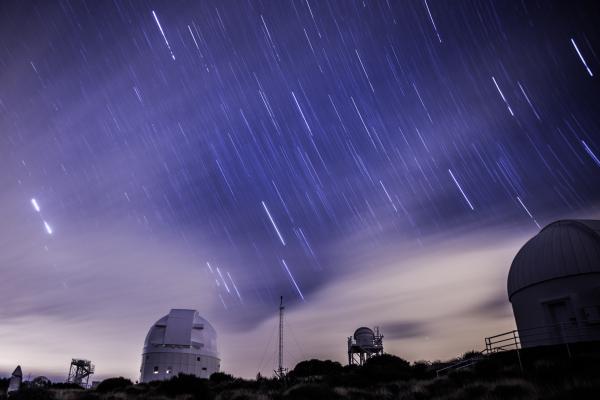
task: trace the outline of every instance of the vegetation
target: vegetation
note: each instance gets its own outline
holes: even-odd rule
[[[117,391],[124,389],[132,385],[131,380],[121,377],[115,378],[110,378],[103,381],[96,387],[96,391],[102,393]]]
[[[372,358],[363,366],[343,366],[335,361],[315,359],[299,362],[284,381],[258,376],[253,381],[237,378],[225,373],[215,373],[207,380],[188,375],[178,375],[167,381],[136,384],[122,377],[108,379],[99,384],[96,389],[85,390],[68,388],[63,385],[54,385],[49,388],[25,387],[10,397],[11,400],[140,400],[144,399],[157,400],[177,399],[182,400],[309,400],[366,399],[431,400],[485,399],[489,400],[514,399],[564,400],[569,399],[597,399],[600,392],[600,354],[588,351],[583,351],[569,358],[564,351],[554,351],[533,353],[521,352],[521,364],[515,352],[506,352],[483,358],[478,353],[470,352],[457,359],[444,363],[419,361],[412,364],[394,355],[384,355]],[[435,372],[455,362],[475,359],[473,364],[461,369],[449,369],[440,377]],[[0,379],[0,387],[6,388],[8,380]]]

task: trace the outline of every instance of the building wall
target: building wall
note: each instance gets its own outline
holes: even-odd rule
[[[517,292],[510,298],[520,338],[523,347],[532,347],[542,345],[549,345],[570,342],[600,340],[600,272],[562,278],[540,283]]]
[[[220,361],[218,358],[206,355],[172,352],[150,352],[142,355],[141,376],[139,381],[144,382],[169,379],[180,373],[191,374],[203,378],[209,378],[211,374],[220,370]]]

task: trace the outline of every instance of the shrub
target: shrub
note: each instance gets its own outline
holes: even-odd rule
[[[475,358],[481,358],[482,356],[481,352],[473,350],[465,352],[462,356],[461,359],[464,360]]]
[[[80,385],[73,383],[62,383],[58,382],[60,383],[53,383],[51,386],[51,388],[58,389],[74,389],[83,390],[83,386],[82,388]]]
[[[570,400],[574,399],[581,400],[598,400],[598,393],[600,393],[600,386],[588,386],[582,385],[582,386],[570,388],[563,387],[555,393],[547,397],[544,397],[544,399],[551,400]]]
[[[101,396],[97,393],[91,391],[85,390],[87,391],[82,391],[76,394],[78,395],[74,396],[74,400],[100,400]]]
[[[235,377],[229,374],[222,372],[216,372],[212,374],[211,373],[209,380],[213,383],[219,384],[225,382],[230,382],[235,380]]]
[[[452,381],[459,386],[465,385],[466,383],[474,381],[477,378],[473,370],[469,368],[463,368],[461,369],[451,370],[448,374],[448,378]]]
[[[538,360],[533,363],[533,372],[531,367],[527,369],[528,374],[533,376],[534,379],[542,382],[553,383],[557,383],[563,380],[570,375],[569,367],[569,363],[562,360],[552,360],[545,359],[541,360]]]
[[[194,399],[204,400],[207,399],[212,399],[212,394],[207,385],[207,380],[199,378],[193,375],[181,374],[182,373],[166,381],[161,381],[157,387],[158,392],[171,396],[175,396],[183,394],[187,394],[192,395]]]
[[[284,393],[284,399],[295,400],[304,400],[308,399],[313,400],[333,400],[340,399],[344,398],[341,396],[330,387],[325,385],[307,384],[301,384],[293,387]]]
[[[340,363],[329,360],[322,360],[312,359],[307,361],[303,361],[297,364],[293,370],[289,374],[290,378],[297,378],[315,376],[328,376],[340,374],[344,370]]]
[[[488,386],[479,383],[475,383],[466,386],[463,388],[457,397],[463,400],[477,400],[481,399],[485,397],[489,391]]]
[[[527,399],[531,398],[532,394],[532,389],[526,382],[522,381],[511,381],[513,382],[500,383],[495,386],[490,393],[492,396],[501,399]]]
[[[10,398],[12,400],[54,400],[55,398],[54,393],[50,391],[45,388],[21,388],[20,390],[15,392],[11,393]]]
[[[385,382],[395,380],[406,380],[412,378],[411,368],[409,362],[399,357],[387,354],[384,354],[379,356],[373,357],[367,360],[361,369],[359,373],[374,382]]]
[[[242,390],[236,389],[238,390],[229,390],[222,392],[218,395],[217,400],[267,400],[273,398],[265,393],[256,392],[254,391]]]
[[[120,390],[130,386],[133,384],[130,380],[122,377],[118,377],[116,378],[111,378],[104,380],[96,387],[96,391],[103,393]]]
[[[489,358],[481,361],[475,364],[472,368],[476,377],[480,379],[490,379],[495,380],[499,375],[499,370],[505,366],[501,361],[494,359]]]
[[[431,379],[436,376],[435,371],[431,363],[424,361],[417,361],[413,363],[411,368],[412,372],[412,376],[416,379],[422,380],[427,379]]]
[[[386,398],[399,399],[406,400],[413,397],[412,394],[414,387],[414,382],[391,382],[393,383],[388,383],[381,387],[380,392],[381,392],[379,398]]]
[[[426,394],[425,398],[434,397],[441,397],[450,393],[453,393],[456,389],[455,383],[446,377],[440,377],[432,380],[423,384],[423,391],[422,393]]]
[[[336,392],[341,398],[349,400],[378,400],[394,398],[386,389],[378,388],[361,389],[353,388],[336,388]]]

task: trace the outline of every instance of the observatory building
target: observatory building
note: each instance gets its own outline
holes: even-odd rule
[[[22,378],[23,376],[21,367],[17,366],[12,375],[9,381],[9,385],[7,389],[7,395],[11,395],[10,394],[19,390],[22,382]]]
[[[141,368],[141,382],[147,382],[157,380],[166,380],[180,373],[195,375],[201,378],[208,378],[212,373],[220,371],[220,362],[217,351],[217,338],[216,331],[209,322],[200,316],[196,310],[172,309],[168,314],[157,321],[150,329],[146,337],[143,350]]]
[[[530,347],[584,341],[600,341],[600,220],[561,220],[548,225],[522,247],[512,263],[508,277],[508,294],[513,310],[522,347]]]
[[[367,360],[373,356],[383,354],[383,335],[380,335],[379,328],[375,328],[375,331],[367,327],[360,327],[354,332],[353,336],[348,337],[348,361],[349,365],[357,364],[358,365],[363,365]]]

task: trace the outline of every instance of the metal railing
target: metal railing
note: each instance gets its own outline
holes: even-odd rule
[[[515,350],[521,370],[523,370],[520,350],[524,347],[534,347],[548,345],[564,345],[570,359],[572,357],[570,343],[587,340],[596,335],[598,327],[593,327],[589,325],[581,325],[576,322],[568,322],[510,331],[484,338],[486,347],[481,353],[481,357],[475,357],[466,359],[458,360],[447,366],[436,371],[437,377],[446,373],[452,370],[457,370],[469,367],[484,359],[491,354],[506,351]]]
[[[571,322],[554,324],[511,331],[485,338],[486,348],[483,353],[487,355],[509,350],[515,350],[521,371],[523,371],[523,364],[521,358],[521,349],[524,347],[533,347],[553,345],[564,345],[569,358],[572,358],[570,343],[589,340],[598,332],[593,327],[588,325],[580,325],[575,321]]]
[[[580,325],[575,322],[569,322],[535,327],[518,330],[514,330],[485,338],[486,348],[484,352],[487,354],[509,350],[517,350],[523,347],[534,347],[538,346],[564,344],[568,347],[569,343],[585,340],[593,334],[592,327],[585,325]]]

